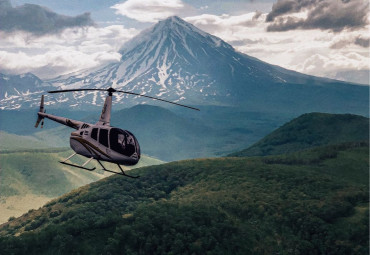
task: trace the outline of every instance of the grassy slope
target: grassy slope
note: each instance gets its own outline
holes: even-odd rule
[[[90,172],[60,164],[59,161],[73,153],[70,149],[47,149],[33,150],[24,149],[11,151],[1,153],[0,162],[1,171],[0,172],[0,222],[5,222],[10,216],[19,216],[29,210],[42,206],[45,202],[79,187],[111,175],[110,173],[99,171]],[[136,167],[162,163],[164,162],[145,156],[143,156],[140,162]],[[87,159],[80,156],[75,162],[81,164]],[[88,164],[94,166],[98,169],[101,169],[97,162],[92,162]],[[117,167],[110,164],[105,164],[106,166],[116,170]],[[14,137],[19,138],[19,136]]]
[[[346,114],[336,114],[314,113],[305,114],[287,123],[250,147],[242,151],[231,154],[231,156],[255,156],[272,155],[288,153],[303,149],[322,145],[356,141],[369,141],[369,119],[361,116]]]
[[[1,131],[0,132],[0,152],[1,150],[5,150],[26,149],[35,149],[46,148],[51,147],[46,142],[38,140],[37,138],[30,136],[21,136]]]
[[[368,144],[350,143],[337,146],[325,147],[289,155],[258,158],[226,158],[189,160],[132,170],[143,177],[135,180],[114,176],[83,187],[49,203],[44,207],[1,226],[0,253],[34,253],[41,254],[78,252],[88,254],[113,253],[138,254],[203,254],[207,251],[213,254],[368,254],[368,177]]]

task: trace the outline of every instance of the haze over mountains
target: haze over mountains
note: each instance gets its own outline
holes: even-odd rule
[[[122,55],[120,62],[110,64],[104,67],[93,70],[88,70],[46,81],[42,81],[31,74],[20,76],[1,75],[1,84],[8,84],[10,80],[16,80],[12,86],[2,86],[0,105],[1,109],[21,109],[37,107],[42,91],[51,89],[92,88],[106,88],[113,85],[117,89],[146,94],[193,105],[220,105],[237,106],[251,110],[284,112],[288,111],[301,113],[309,111],[348,112],[368,115],[368,87],[305,75],[268,64],[259,60],[238,52],[230,45],[218,38],[202,31],[194,26],[177,17],[169,17],[143,32],[125,44],[120,51]],[[60,94],[47,97],[48,107],[73,107],[102,105],[105,95],[99,92],[83,92],[72,94]],[[124,103],[115,105],[119,108],[140,103],[153,103],[145,99],[140,99],[125,95],[115,95],[115,101]]]

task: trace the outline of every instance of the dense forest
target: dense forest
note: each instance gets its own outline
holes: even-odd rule
[[[12,218],[0,227],[0,254],[367,254],[369,250],[368,167],[369,144],[365,142],[355,142],[316,148],[291,154],[276,156],[245,158],[223,158],[188,160],[131,170],[142,177],[136,180],[113,176],[80,188],[50,202],[38,210],[32,210],[18,219]]]

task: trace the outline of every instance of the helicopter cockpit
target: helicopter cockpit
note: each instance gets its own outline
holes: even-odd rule
[[[128,131],[117,128],[111,128],[109,136],[110,140],[110,147],[112,150],[124,155],[128,156],[132,156],[136,151],[137,154],[139,158],[140,156],[140,148],[138,142],[134,136],[133,134]]]
[[[91,137],[95,140],[99,139],[99,143],[100,143],[108,148],[108,139],[109,141],[109,145],[110,149],[123,155],[130,157],[136,152],[138,160],[140,157],[140,149],[139,144],[137,140],[133,134],[128,131],[117,128],[112,128],[108,129],[100,128],[98,136],[98,128],[93,128],[91,133]]]

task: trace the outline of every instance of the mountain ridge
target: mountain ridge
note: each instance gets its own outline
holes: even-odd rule
[[[349,142],[360,142],[369,140],[369,118],[351,114],[338,114],[316,113],[307,113],[295,118],[272,132],[251,146],[244,150],[230,154],[230,156],[236,156],[240,157],[249,156],[260,156],[275,155],[289,153],[318,146]]]

